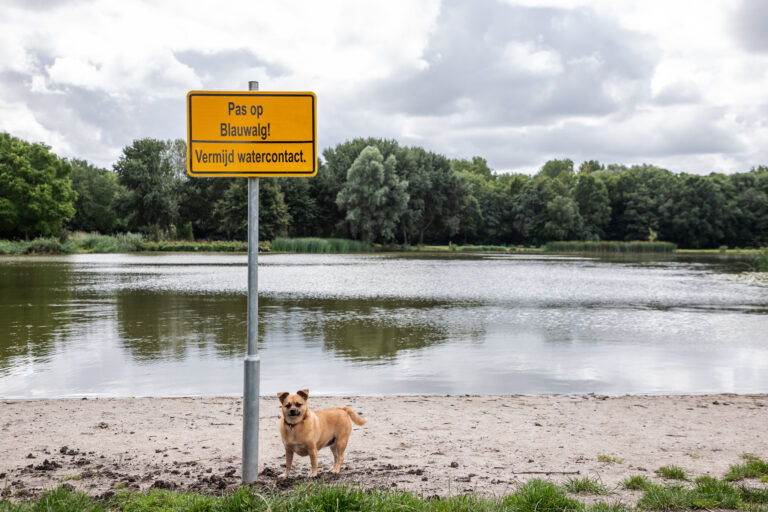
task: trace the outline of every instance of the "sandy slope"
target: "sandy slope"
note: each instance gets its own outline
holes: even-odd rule
[[[642,474],[658,480],[653,470],[674,463],[694,475],[722,476],[730,465],[742,462],[739,456],[748,452],[768,459],[768,395],[646,396],[603,397],[591,395],[565,396],[437,396],[310,398],[311,408],[349,404],[367,418],[367,425],[354,428],[341,478],[327,474],[333,460],[329,449],[320,453],[321,479],[416,491],[425,495],[443,495],[474,491],[492,496],[511,492],[518,483],[533,478],[548,478],[559,482],[573,476],[597,477],[611,489],[627,476]],[[227,398],[0,401],[0,492],[17,498],[37,494],[64,481],[97,496],[121,486],[144,489],[155,487],[219,490],[239,485],[242,417],[239,399]],[[260,485],[286,487],[303,480],[310,470],[308,458],[295,458],[292,478],[286,481],[276,479],[283,469],[283,451],[277,428],[279,404],[276,398],[261,399]],[[632,492],[618,490],[613,498],[631,502],[637,497]],[[621,462],[598,462],[598,454],[620,458]]]

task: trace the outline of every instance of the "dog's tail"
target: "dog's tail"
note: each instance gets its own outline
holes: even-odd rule
[[[366,422],[359,414],[355,412],[352,408],[346,406],[342,408],[349,416],[354,423],[358,425],[364,425]]]

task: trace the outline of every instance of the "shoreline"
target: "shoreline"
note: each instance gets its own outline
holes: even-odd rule
[[[340,477],[328,474],[333,457],[327,449],[319,453],[321,481],[410,491],[427,496],[444,496],[473,492],[485,496],[503,495],[535,477],[561,483],[569,478],[596,478],[618,494],[610,499],[633,504],[640,492],[621,489],[620,481],[638,474],[662,482],[654,471],[665,464],[683,467],[692,478],[707,475],[719,478],[745,454],[768,457],[768,439],[764,421],[768,413],[768,394],[636,395],[428,395],[316,397],[310,393],[310,408],[350,405],[367,420],[366,426],[354,427]],[[181,397],[173,398],[117,398],[0,400],[0,484],[14,500],[35,496],[64,482],[97,497],[124,488],[138,490],[160,488],[219,491],[240,486],[242,424],[241,397]],[[284,454],[277,427],[279,410],[278,398],[260,398],[259,485],[268,488],[287,488],[306,480],[310,466],[307,457],[297,457],[289,479],[276,478],[283,470]]]

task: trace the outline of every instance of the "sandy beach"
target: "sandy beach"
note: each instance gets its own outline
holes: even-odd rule
[[[428,496],[476,492],[485,496],[511,493],[519,483],[538,477],[560,482],[572,477],[595,477],[617,494],[609,499],[632,503],[640,494],[618,487],[623,478],[639,474],[660,481],[655,469],[672,463],[685,469],[693,477],[704,475],[720,477],[746,453],[768,458],[768,395],[636,396],[548,395],[544,396],[426,396],[309,398],[311,408],[350,405],[366,418],[367,425],[354,428],[340,477],[329,474],[333,454],[324,449],[320,454],[320,481],[342,482],[412,491]],[[0,401],[0,492],[15,499],[37,495],[64,482],[98,497],[122,488],[146,490],[155,487],[219,492],[240,485],[242,420],[240,398],[143,398],[22,401]],[[260,475],[258,484],[267,488],[287,488],[305,480],[310,470],[308,457],[296,457],[291,478],[277,479],[285,464],[278,428],[279,401],[265,396],[260,402]],[[600,455],[614,459],[608,462],[597,460]]]

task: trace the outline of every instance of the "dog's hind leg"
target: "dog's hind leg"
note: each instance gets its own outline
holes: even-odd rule
[[[346,448],[347,443],[347,439],[338,438],[334,444],[330,446],[332,452],[334,456],[334,464],[331,473],[337,474],[341,471],[341,467],[343,463],[344,457],[344,452]]]

